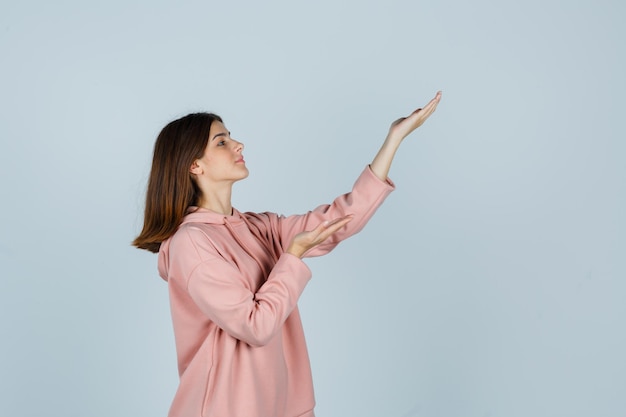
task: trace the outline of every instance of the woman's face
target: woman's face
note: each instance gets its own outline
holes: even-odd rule
[[[231,183],[246,178],[249,173],[242,154],[243,144],[237,141],[231,137],[229,132],[222,122],[214,121],[211,125],[208,142],[202,157],[194,162],[191,172],[202,178],[203,182],[214,183]]]

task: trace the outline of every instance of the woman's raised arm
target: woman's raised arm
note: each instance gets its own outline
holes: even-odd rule
[[[435,110],[441,98],[441,92],[438,92],[434,98],[423,108],[417,109],[407,117],[403,117],[393,122],[390,127],[389,132],[383,144],[370,165],[371,172],[382,181],[386,181],[391,164],[397,150],[404,138],[424,123]],[[334,218],[320,224],[312,230],[303,231],[295,236],[288,247],[287,252],[299,257],[303,257],[305,253],[319,245],[344,226],[354,218],[349,214]]]

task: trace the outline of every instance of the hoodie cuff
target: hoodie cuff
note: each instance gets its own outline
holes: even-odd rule
[[[368,182],[376,183],[384,185],[388,187],[392,190],[396,188],[395,184],[388,176],[386,180],[384,180],[384,181],[377,177],[373,172],[370,165],[368,164],[364,170],[362,176],[368,178]]]

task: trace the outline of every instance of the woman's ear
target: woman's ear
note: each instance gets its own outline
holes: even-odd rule
[[[190,168],[190,173],[197,175],[203,174],[202,173],[202,169],[199,165],[197,161],[195,159]]]

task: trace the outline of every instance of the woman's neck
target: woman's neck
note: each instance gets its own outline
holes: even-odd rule
[[[202,190],[202,198],[201,196],[198,206],[210,210],[214,212],[230,216],[232,213],[231,195],[232,187],[225,187],[218,190],[214,188],[207,190]]]

